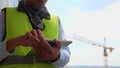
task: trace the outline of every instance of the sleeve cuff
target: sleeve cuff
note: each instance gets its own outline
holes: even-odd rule
[[[4,42],[0,42],[0,61],[1,61],[8,56],[12,54],[13,53],[8,52],[6,48],[6,43]]]
[[[52,63],[54,65],[58,68],[59,67],[63,67],[68,63],[70,55],[67,51],[63,50],[60,51],[60,56],[58,60]]]

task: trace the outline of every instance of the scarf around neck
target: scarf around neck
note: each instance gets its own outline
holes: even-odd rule
[[[38,10],[37,11],[32,8],[28,3],[27,5],[25,1],[20,1],[18,5],[18,6],[17,10],[21,12],[23,12],[27,14],[32,25],[33,29],[39,29],[43,30],[45,27],[44,23],[42,21],[43,17],[44,18],[49,20],[50,19],[50,15],[49,12],[48,12],[46,7],[44,7]]]

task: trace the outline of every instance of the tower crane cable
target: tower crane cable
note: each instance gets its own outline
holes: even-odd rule
[[[105,41],[104,41],[104,43],[94,41],[81,36],[75,34],[72,34],[72,35],[66,35],[66,37],[68,37],[68,38],[72,38],[72,39],[78,40],[78,41],[85,42],[85,43],[91,44],[91,45],[95,45],[96,46],[104,48],[109,49],[111,53],[114,49],[113,47],[104,46],[104,45],[107,45],[105,44]],[[105,40],[105,39],[104,40]]]

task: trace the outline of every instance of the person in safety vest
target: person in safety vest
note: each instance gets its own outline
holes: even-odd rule
[[[70,56],[70,50],[68,46],[64,47],[64,46],[61,41],[65,39],[65,37],[63,29],[59,19],[56,15],[49,13],[45,5],[47,1],[48,0],[21,0],[18,5],[18,7],[7,7],[1,10],[0,15],[0,68],[56,68],[63,67],[69,62]]]

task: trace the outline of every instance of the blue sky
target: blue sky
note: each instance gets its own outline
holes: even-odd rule
[[[120,60],[119,62],[120,56],[119,58],[120,42],[119,44],[120,40],[120,22],[119,17],[120,19],[120,0],[48,0],[48,1],[46,5],[49,11],[50,12],[55,14],[59,16],[64,29],[66,34],[70,35],[73,34],[73,33],[86,38],[92,40],[99,42],[103,42],[104,37],[106,37],[107,41],[106,41],[108,45],[109,45],[115,48],[116,49],[112,52],[114,53],[109,53],[109,51],[108,50],[109,56],[109,60],[108,58],[109,65],[114,66],[120,66]],[[103,48],[102,48],[95,46],[91,46],[91,44],[85,43],[85,42],[72,39],[70,40],[73,40],[73,43],[70,45],[69,46],[71,50],[71,58],[69,63],[67,64],[70,65],[74,65],[72,66],[79,65],[98,65],[102,66],[104,65],[103,58]],[[13,0],[15,1],[17,0]]]
[[[47,4],[48,6],[48,8],[52,9],[49,11],[52,11],[56,13],[57,12],[65,12],[70,9],[68,8],[72,6],[73,6],[80,9],[80,10],[84,11],[88,11],[99,10],[103,10],[104,9],[111,4],[118,1],[119,0],[64,0],[66,1],[60,0],[53,0],[55,1],[49,0]],[[55,11],[57,10],[63,10],[61,11]]]

